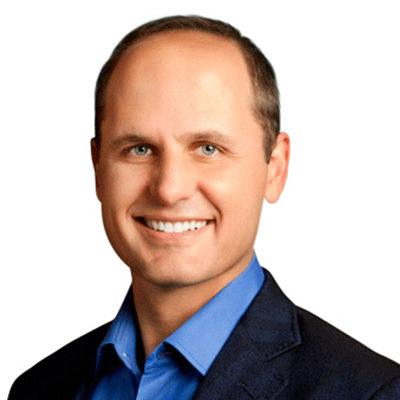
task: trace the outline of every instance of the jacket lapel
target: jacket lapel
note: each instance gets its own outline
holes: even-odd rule
[[[260,399],[275,399],[284,389],[288,382],[289,368],[287,358],[283,359],[278,356],[299,345],[301,341],[298,324],[296,307],[287,299],[274,280],[271,274],[266,271],[266,279],[262,288],[226,343],[203,380],[195,396],[195,400],[214,400],[233,399],[237,400]]]
[[[74,349],[71,360],[65,359],[64,362],[68,367],[64,379],[60,382],[57,395],[51,397],[52,400],[86,400],[90,399],[92,390],[94,386],[96,377],[95,370],[97,350],[106,333],[112,323],[107,323],[79,340],[79,348]]]

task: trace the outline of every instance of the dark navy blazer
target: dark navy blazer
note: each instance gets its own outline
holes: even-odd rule
[[[194,400],[248,400],[253,399],[306,400],[400,400],[400,365],[375,353],[314,315],[294,305],[282,292],[270,274],[266,271],[266,279],[263,287],[235,329],[204,378],[195,396]],[[11,389],[9,400],[86,400],[93,383],[97,348],[106,334],[109,324],[106,324],[69,344],[42,361],[19,377]]]

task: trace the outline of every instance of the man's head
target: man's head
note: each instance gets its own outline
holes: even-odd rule
[[[105,228],[111,243],[119,256],[131,268],[135,283],[141,280],[153,285],[165,287],[179,287],[211,282],[218,287],[236,277],[251,260],[263,199],[273,202],[277,200],[285,182],[289,150],[288,137],[284,134],[277,135],[270,156],[269,164],[265,162],[265,131],[254,111],[254,85],[247,62],[239,46],[232,39],[202,31],[188,30],[169,30],[148,36],[127,48],[119,58],[106,84],[98,128],[101,133],[101,146],[96,140],[92,141],[93,160],[95,165],[97,194],[101,202]]]
[[[265,132],[264,145],[267,163],[277,135],[280,130],[280,120],[279,93],[274,71],[271,64],[264,55],[252,41],[243,35],[234,27],[224,22],[197,16],[172,16],[149,22],[137,28],[125,36],[116,47],[109,59],[102,68],[97,81],[95,99],[95,135],[98,146],[101,140],[101,123],[104,113],[107,87],[110,78],[115,68],[125,51],[150,36],[170,31],[193,31],[209,33],[233,41],[239,48],[246,62],[252,82],[254,92],[253,103],[255,116]]]

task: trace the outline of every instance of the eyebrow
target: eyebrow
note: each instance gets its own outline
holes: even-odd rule
[[[230,146],[235,143],[232,138],[218,131],[212,130],[206,130],[208,131],[193,132],[189,132],[183,135],[184,137],[184,141],[190,142],[197,141],[205,141],[216,142],[220,144]]]
[[[180,142],[184,142],[205,141],[215,142],[222,145],[231,146],[235,143],[230,137],[218,131],[212,130],[205,130],[207,131],[192,132],[188,132],[183,134]],[[141,143],[152,144],[153,141],[151,137],[139,134],[129,133],[115,139],[111,142],[112,148],[119,148],[129,144],[136,143]]]
[[[149,138],[143,135],[135,134],[126,134],[124,135],[113,140],[112,139],[111,145],[113,149],[117,149],[126,145],[134,143],[147,143],[149,142]]]

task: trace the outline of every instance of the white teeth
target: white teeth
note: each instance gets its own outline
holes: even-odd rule
[[[172,223],[168,222],[166,222],[165,225],[165,232],[169,232],[167,233],[173,232],[173,227]]]
[[[200,221],[194,221],[174,222],[176,223],[151,220],[145,220],[145,225],[151,229],[169,233],[175,232],[176,233],[180,233],[187,232],[188,230],[192,230],[200,229],[206,226],[207,222],[206,220]]]
[[[159,229],[158,228],[158,223],[155,221],[151,221],[151,225],[150,227],[155,230]]]
[[[200,221],[202,222],[198,222],[196,225],[197,229],[203,228],[206,224],[206,221]]]
[[[176,232],[181,233],[182,231],[182,223],[178,222],[174,224],[173,227],[174,232]]]

